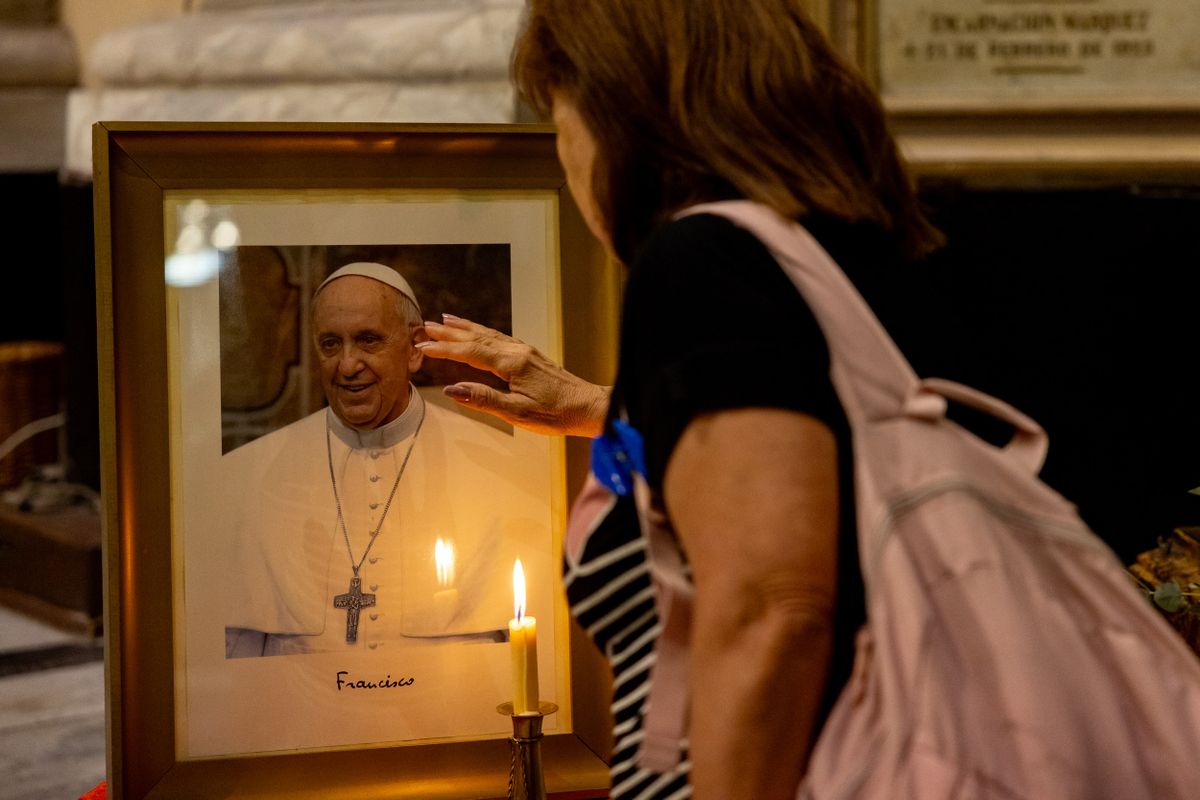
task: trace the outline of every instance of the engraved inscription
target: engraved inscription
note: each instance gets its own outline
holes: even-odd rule
[[[1129,98],[1200,101],[1200,19],[1191,0],[963,0],[880,0],[880,85],[886,97],[964,100],[1061,98],[1102,99]]]

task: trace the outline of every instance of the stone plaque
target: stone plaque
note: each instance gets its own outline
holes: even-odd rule
[[[1022,104],[1053,105],[1200,105],[1200,2],[1196,0],[877,0],[880,89],[891,102],[939,105]]]

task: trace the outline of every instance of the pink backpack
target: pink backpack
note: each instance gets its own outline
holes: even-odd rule
[[[1072,505],[1037,479],[1048,446],[1045,434],[1035,422],[999,400],[947,380],[919,379],[844,274],[803,227],[752,201],[731,201],[694,207],[683,213],[719,214],[755,235],[767,246],[809,304],[829,343],[832,378],[852,431],[859,549],[869,618],[858,636],[854,672],[820,733],[799,796],[803,798],[1095,800],[1190,798],[1200,791],[1200,662],[1138,592],[1114,554],[1082,523]],[[675,539],[642,480],[636,489],[663,626],[648,701],[641,766],[663,772],[676,765],[686,728],[687,656],[691,594]],[[944,417],[948,399],[989,413],[1015,427],[1015,437],[1002,449],[985,443]],[[594,499],[576,510],[582,518],[601,505]],[[588,523],[573,518],[569,539]]]

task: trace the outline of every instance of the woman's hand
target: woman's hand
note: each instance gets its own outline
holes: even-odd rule
[[[415,344],[426,357],[454,360],[493,373],[508,383],[510,389],[505,392],[480,383],[462,382],[444,387],[444,394],[461,404],[487,412],[515,426],[539,433],[593,437],[602,432],[611,390],[585,381],[552,362],[530,345],[479,324],[450,315],[443,315],[443,323],[425,322],[425,329],[431,340]]]

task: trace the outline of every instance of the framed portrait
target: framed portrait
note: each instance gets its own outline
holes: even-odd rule
[[[508,620],[523,613],[537,620],[537,694],[559,708],[544,720],[543,756],[548,790],[572,797],[599,796],[607,781],[607,685],[600,659],[569,618],[558,580],[568,500],[586,473],[586,446],[527,432],[447,400],[441,387],[468,380],[504,388],[499,377],[461,364],[424,358],[409,338],[422,336],[420,321],[460,316],[523,340],[583,377],[606,383],[613,373],[618,277],[569,199],[550,129],[542,126],[462,126],[98,123],[94,139],[110,728],[109,791],[113,797],[504,797],[508,787],[511,721],[496,710],[515,693]],[[393,323],[404,335],[377,334]]]

